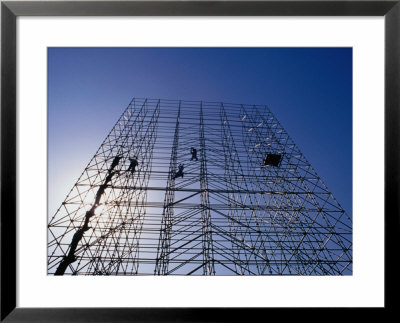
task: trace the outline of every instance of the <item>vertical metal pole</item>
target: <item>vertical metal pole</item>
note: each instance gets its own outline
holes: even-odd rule
[[[201,156],[200,175],[201,203],[200,208],[201,208],[202,220],[203,246],[203,275],[215,275],[213,245],[212,236],[211,219],[208,186],[207,168],[206,145],[205,141],[204,128],[203,107],[201,101],[200,106],[200,152]]]
[[[247,185],[244,168],[242,168],[239,151],[236,146],[235,137],[231,129],[228,118],[223,103],[221,103],[220,112],[221,130],[225,172],[224,173],[227,189],[233,191],[238,188],[247,192],[243,198],[243,193],[229,193],[228,200],[229,228],[231,236],[232,245],[231,249],[233,261],[236,265],[237,273],[243,275],[252,273],[249,263],[251,259],[251,249],[247,244],[254,247],[254,242],[251,234],[248,229],[252,224],[248,215],[248,210],[240,205],[244,205],[246,200],[251,198],[251,193]],[[238,225],[237,221],[247,224],[244,226]],[[235,219],[236,221],[231,220]]]
[[[171,155],[170,162],[167,185],[165,194],[160,235],[158,245],[156,262],[154,274],[157,275],[164,275],[168,273],[168,269],[170,248],[170,237],[174,212],[173,204],[175,195],[175,177],[174,177],[177,167],[177,155],[179,143],[179,131],[181,107],[180,101],[179,104],[177,118],[175,128],[174,138]]]

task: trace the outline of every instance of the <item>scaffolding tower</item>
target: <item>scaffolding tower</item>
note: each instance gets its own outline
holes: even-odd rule
[[[48,219],[48,274],[64,275],[352,275],[352,220],[339,204],[278,121],[266,106],[205,102],[141,99],[135,97],[122,114],[54,215]]]

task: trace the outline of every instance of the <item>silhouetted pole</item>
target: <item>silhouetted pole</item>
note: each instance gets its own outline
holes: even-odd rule
[[[116,156],[113,161],[108,171],[108,174],[103,184],[99,188],[96,194],[95,202],[89,211],[86,212],[84,224],[81,228],[77,230],[72,239],[69,249],[68,255],[63,258],[56,271],[54,275],[64,275],[65,272],[69,265],[76,261],[75,251],[85,232],[89,230],[89,226],[88,226],[90,218],[94,216],[94,213],[106,188],[108,184],[111,180],[115,173],[113,170],[117,166],[122,156]]]

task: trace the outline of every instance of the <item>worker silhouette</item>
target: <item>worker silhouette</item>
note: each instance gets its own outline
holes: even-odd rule
[[[197,150],[193,147],[192,146],[190,151],[192,156],[190,160],[192,160],[190,161],[194,160],[198,161],[197,154]]]
[[[127,171],[129,172],[130,170],[131,174],[134,174],[136,168],[138,164],[137,158],[136,156],[133,158],[129,158],[130,162],[130,163],[129,167]]]
[[[183,177],[182,178],[184,177],[183,168],[184,170],[184,165],[182,164],[181,163],[178,167],[178,171],[174,176],[173,178],[175,179],[179,177]]]

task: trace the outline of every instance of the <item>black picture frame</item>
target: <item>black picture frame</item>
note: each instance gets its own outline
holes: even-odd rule
[[[400,224],[399,213],[399,154],[400,63],[400,0],[358,1],[337,1],[333,0],[293,1],[260,0],[256,1],[43,1],[1,1],[1,241],[1,322],[144,322],[237,321],[246,316],[250,322],[258,317],[266,319],[267,311],[276,311],[279,316],[288,308],[275,309],[265,308],[98,308],[16,308],[17,293],[16,288],[16,202],[17,198],[16,165],[16,137],[17,133],[16,114],[16,20],[18,16],[257,16],[384,16],[385,21],[385,185],[385,305],[383,309],[377,308],[368,315],[378,315],[381,321],[382,311],[396,310],[396,288],[399,284],[399,276],[396,272],[395,257],[398,253],[398,241]],[[327,308],[325,315],[335,316],[332,310]],[[296,312],[302,309],[289,309]]]

